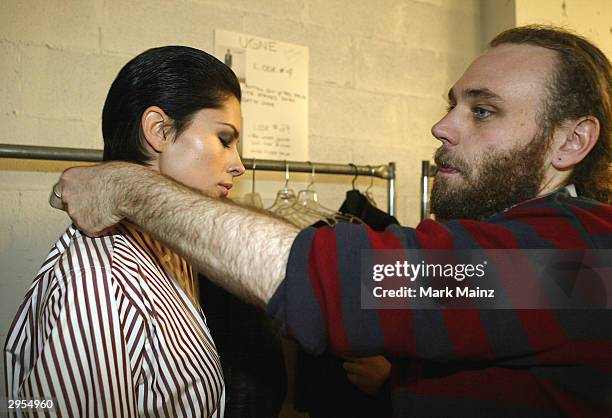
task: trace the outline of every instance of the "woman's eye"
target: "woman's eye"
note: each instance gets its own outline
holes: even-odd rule
[[[448,113],[454,109],[455,107],[455,105],[453,104],[448,104],[446,108],[446,112]]]
[[[472,112],[477,119],[485,119],[491,116],[493,112],[489,110],[479,107],[475,107],[472,111]]]
[[[231,143],[231,139],[225,138],[220,136],[218,137],[221,143],[225,148],[229,148]]]

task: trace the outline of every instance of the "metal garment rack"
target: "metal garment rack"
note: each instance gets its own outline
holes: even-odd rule
[[[429,179],[434,176],[438,168],[433,164],[426,160],[422,160],[421,187],[421,197],[420,220],[422,221],[429,217]]]
[[[381,165],[368,165],[340,164],[309,162],[269,160],[245,158],[243,161],[244,167],[251,170],[256,162],[256,170],[285,172],[283,171],[311,173],[314,167],[316,174],[328,174],[376,177],[387,180],[388,200],[388,211],[390,215],[395,216],[395,170],[395,162]],[[7,158],[85,162],[101,162],[103,153],[99,150],[76,148],[51,147],[7,144],[0,144],[0,158]]]

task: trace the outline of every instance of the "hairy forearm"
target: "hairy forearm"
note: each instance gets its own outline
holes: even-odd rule
[[[211,280],[245,300],[261,305],[266,304],[284,277],[290,249],[298,231],[295,227],[285,222],[230,203],[209,198],[194,190],[173,181],[151,170],[136,166],[127,166],[114,185],[120,213],[184,257]]]

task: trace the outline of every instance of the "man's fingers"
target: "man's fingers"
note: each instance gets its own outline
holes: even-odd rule
[[[366,392],[369,385],[369,382],[361,376],[356,374],[349,373],[345,376],[347,376],[347,380],[358,387],[359,389]]]
[[[101,165],[71,167],[62,173],[57,183],[53,187],[48,201],[52,207],[67,212],[72,221],[81,231],[90,236],[95,237],[106,234],[106,230],[121,220],[117,212],[117,202],[113,200],[112,183],[109,179],[111,172],[122,165],[109,163]]]
[[[373,385],[369,380],[365,379],[361,376],[349,373],[347,376],[348,381],[350,382],[363,392],[371,396],[375,396],[379,389],[377,385]]]
[[[356,363],[350,362],[344,362],[343,365],[344,370],[348,372],[349,373],[354,373],[358,374],[362,372],[364,368],[360,365]]]
[[[358,385],[362,383],[361,380],[359,376],[351,373],[349,373],[345,376],[347,376],[347,380],[356,385]]]

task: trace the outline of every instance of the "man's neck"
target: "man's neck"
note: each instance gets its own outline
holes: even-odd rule
[[[576,188],[574,184],[567,184],[567,185],[554,188],[545,188],[547,189],[541,191],[536,197],[537,198],[545,196],[565,189],[569,192],[572,197],[577,197],[577,193]]]
[[[560,171],[551,166],[545,174],[541,186],[540,191],[536,197],[541,197],[560,190],[564,188],[569,182],[569,176],[568,172]]]

